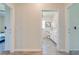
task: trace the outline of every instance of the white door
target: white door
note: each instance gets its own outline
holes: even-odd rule
[[[10,50],[11,44],[11,24],[10,13],[10,9],[6,4],[5,6],[5,10],[6,8],[5,13],[6,11],[5,16],[5,51]]]
[[[69,8],[68,9],[68,46],[69,50],[79,50],[79,4],[74,4]]]

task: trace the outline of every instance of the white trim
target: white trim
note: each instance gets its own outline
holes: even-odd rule
[[[11,44],[12,42],[10,52],[14,52],[15,42],[15,18],[14,11],[15,13],[14,9],[14,5],[10,3],[6,3],[6,5],[10,8],[11,18],[11,23],[12,33],[12,37],[11,37],[12,39]]]
[[[68,41],[68,19],[67,21],[68,17],[68,10],[67,9],[71,7],[73,4],[71,3],[72,4],[67,4],[65,7],[65,34],[66,38],[65,45],[65,50],[69,52],[69,47],[68,44],[69,46]]]

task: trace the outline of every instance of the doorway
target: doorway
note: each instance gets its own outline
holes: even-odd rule
[[[10,8],[6,5],[8,4],[0,4],[0,22],[1,20],[0,27],[0,52],[9,51],[10,51],[11,47],[11,39],[12,33],[11,30],[12,32],[11,25],[11,21],[10,16],[11,18],[10,13]]]
[[[58,29],[59,30],[58,26],[59,28],[58,24],[59,25],[58,21],[59,17],[58,15],[59,15],[57,10],[42,10],[42,33],[43,47],[43,54],[56,54],[56,50],[58,46],[58,45],[59,36],[58,38],[59,35],[58,31],[59,33]]]

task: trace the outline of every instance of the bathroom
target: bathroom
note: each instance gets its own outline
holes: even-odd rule
[[[9,18],[10,14],[10,11],[7,5],[5,4],[0,3],[0,52],[2,52],[8,50],[10,46],[10,40],[11,36],[10,29],[11,31],[10,27],[11,29],[10,22],[10,16]]]
[[[5,27],[4,23],[5,15],[5,7],[4,9],[3,5],[0,4],[0,51],[4,51],[5,47]]]

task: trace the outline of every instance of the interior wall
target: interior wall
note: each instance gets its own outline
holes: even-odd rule
[[[24,4],[19,3],[17,4],[15,4],[15,21],[16,25],[15,23],[16,27],[16,31],[15,29],[16,35],[16,39],[15,43],[16,41],[15,48],[16,49],[41,49],[41,36],[42,38],[41,33],[42,32],[41,29],[42,24],[40,23],[42,23],[41,20],[42,22],[41,15],[41,10],[46,9],[52,9],[53,10],[54,9],[59,10],[60,14],[59,15],[59,34],[60,32],[59,37],[59,41],[60,47],[58,48],[64,49],[65,47],[64,42],[65,44],[65,32],[64,34],[65,29],[64,22],[65,24],[64,19],[64,4],[50,4],[52,3],[48,4],[30,4],[32,3],[27,4],[26,2],[26,4],[22,3]]]
[[[0,32],[4,32],[4,16],[0,16]]]
[[[2,16],[2,9],[4,11],[5,9],[4,5],[0,3],[0,32],[4,32],[4,16]]]
[[[0,10],[5,10],[5,6],[1,3],[0,4]]]

